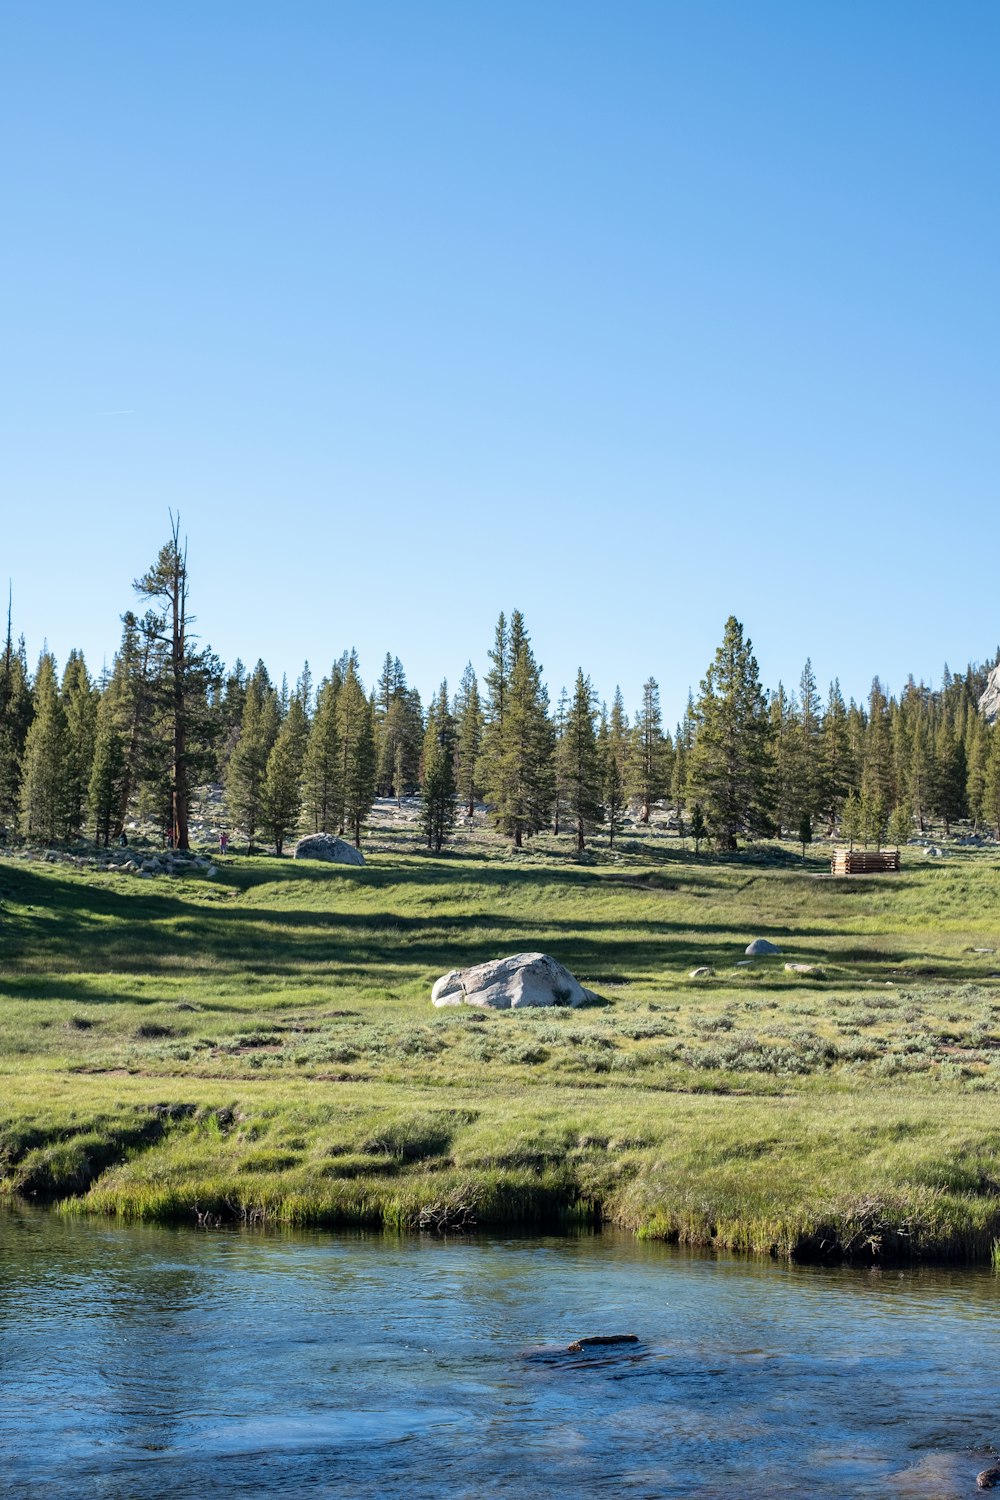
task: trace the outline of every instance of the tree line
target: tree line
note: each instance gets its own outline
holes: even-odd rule
[[[356,652],[346,651],[317,685],[307,663],[294,686],[274,683],[262,661],[249,671],[239,660],[228,670],[193,634],[186,544],[172,515],[170,534],[152,566],[134,581],[137,608],[126,611],[114,664],[94,680],[80,651],[72,650],[61,673],[47,648],[30,673],[23,638],[14,644],[10,603],[0,669],[0,827],[41,843],[90,836],[106,847],[136,814],[156,819],[178,849],[188,848],[191,789],[208,781],[223,782],[231,826],[252,851],[263,840],[278,851],[303,831],[347,834],[358,847],[376,797],[420,796],[422,830],[429,848],[439,851],[451,836],[458,816],[484,802],[497,829],[517,847],[544,829],[572,834],[578,851],[599,831],[614,845],[629,812],[646,824],[655,805],[670,806],[680,832],[731,851],[743,840],[785,836],[809,843],[816,831],[871,845],[901,841],[933,820],[1000,827],[1000,727],[988,727],[977,707],[992,662],[945,675],[936,691],[910,678],[899,695],[888,695],[876,676],[865,703],[845,702],[836,679],[822,699],[808,660],[795,691],[763,689],[750,640],[732,616],[701,684],[672,733],[664,726],[657,681],[649,676],[631,719],[619,688],[607,706],[582,670],[553,706],[521,612],[499,615],[482,689],[470,662],[454,695],[444,681],[426,707],[391,652],[370,692],[365,689]]]

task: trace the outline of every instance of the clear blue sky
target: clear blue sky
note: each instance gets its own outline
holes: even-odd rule
[[[768,3],[310,3],[8,4],[0,12],[0,506],[0,577],[13,579],[15,624],[35,657],[45,636],[61,661],[78,644],[94,668],[114,651],[132,583],[166,538],[168,506],[182,511],[200,632],[227,660],[263,657],[277,676],[309,657],[317,677],[352,643],[370,681],[389,648],[425,694],[472,658],[481,671],[499,609],[522,608],[554,696],[581,663],[605,697],[619,680],[632,709],[646,674],[657,676],[670,723],[703,673],[732,611],[753,639],[766,684],[794,683],[809,653],[822,687],[837,672],[849,694],[983,656],[1000,638],[996,561],[1000,464],[1000,7],[995,3]]]

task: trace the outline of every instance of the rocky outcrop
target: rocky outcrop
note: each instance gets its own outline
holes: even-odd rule
[[[988,723],[995,723],[1000,717],[1000,663],[991,670],[984,692],[979,701],[979,710]]]
[[[567,969],[548,955],[528,951],[460,970],[452,970],[438,979],[432,988],[431,999],[436,1008],[465,1004],[489,1009],[503,1009],[527,1007],[578,1006],[597,997],[581,985]]]
[[[364,865],[365,861],[361,851],[341,838],[325,833],[320,833],[300,838],[295,847],[293,857],[297,859],[312,859],[342,864],[358,866]]]

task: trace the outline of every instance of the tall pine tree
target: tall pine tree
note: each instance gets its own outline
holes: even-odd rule
[[[587,833],[603,823],[602,777],[595,733],[595,712],[594,695],[590,680],[579,668],[560,747],[567,809],[575,834],[577,851],[584,850]]]
[[[455,752],[456,734],[455,720],[449,708],[447,683],[443,682],[429,710],[422,754],[422,797],[421,826],[429,848],[438,853],[453,831],[456,814]]]
[[[50,843],[65,836],[67,828],[69,802],[66,771],[67,759],[67,739],[65,715],[59,696],[54,658],[46,650],[40,658],[33,685],[34,716],[26,739],[20,795],[20,829],[26,838]]]
[[[722,849],[735,850],[739,836],[757,837],[771,835],[769,732],[767,709],[750,640],[744,638],[743,627],[732,615],[726,622],[724,638],[703,680],[696,710],[696,736],[689,760],[689,796],[702,805],[709,831]]]

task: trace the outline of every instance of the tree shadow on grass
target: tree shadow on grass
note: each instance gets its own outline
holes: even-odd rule
[[[668,906],[654,916],[547,917],[529,909],[522,916],[484,909],[454,913],[441,906],[424,915],[385,909],[359,912],[292,907],[199,899],[200,886],[123,888],[21,868],[2,870],[2,894],[31,910],[5,915],[5,991],[15,996],[39,998],[68,998],[67,989],[84,986],[95,1000],[96,974],[170,976],[193,983],[244,975],[308,985],[317,983],[398,985],[515,951],[546,950],[586,982],[647,983],[658,974],[701,965],[730,970],[743,955],[744,942],[729,923],[671,919]],[[857,943],[828,951],[845,936],[835,926],[796,924],[786,956],[817,962],[853,962],[875,973],[909,962],[908,954],[879,945],[876,951]],[[500,893],[510,888],[607,892],[607,880],[586,870],[496,869],[475,864],[475,886]],[[368,890],[456,885],[454,866],[428,863],[415,870],[339,870],[324,865],[304,875],[310,884],[362,877]],[[969,978],[968,967],[945,955],[926,953],[920,960],[940,978]],[[289,869],[289,883],[274,878],[273,861],[264,882],[293,897],[301,868]],[[757,922],[753,934],[787,945],[787,927]],[[778,962],[774,978],[755,977],[754,987],[789,984]],[[155,1003],[144,993],[135,1003]]]

